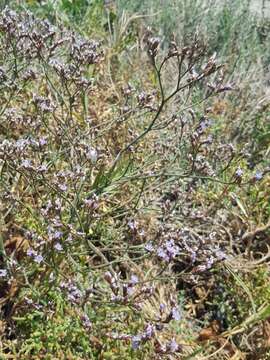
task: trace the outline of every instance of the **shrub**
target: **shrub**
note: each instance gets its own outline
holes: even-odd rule
[[[222,132],[227,125],[215,110],[216,102],[227,101],[226,92],[236,89],[226,79],[225,68],[197,34],[179,45],[174,39],[166,47],[152,29],[148,29],[137,40],[135,17],[118,27],[112,13],[107,26],[107,38],[102,40],[102,21],[98,16],[99,42],[71,28],[71,21],[78,22],[82,9],[89,10],[87,1],[78,6],[63,1],[56,4],[68,14],[61,25],[55,16],[50,17],[53,24],[28,11],[15,11],[5,7],[0,18],[0,84],[2,92],[0,118],[1,213],[4,230],[1,239],[2,352],[22,358],[126,359],[165,358],[184,356],[195,358],[210,352],[216,342],[204,347],[199,342],[201,328],[210,321],[204,296],[195,297],[203,292],[201,284],[212,293],[212,302],[221,301],[215,280],[224,277],[226,293],[234,294],[240,285],[250,297],[224,331],[241,325],[245,316],[257,315],[251,324],[265,320],[268,309],[264,307],[268,295],[266,281],[263,285],[262,299],[253,300],[253,292],[240,280],[228,288],[229,274],[235,277],[236,259],[245,266],[243,259],[250,259],[251,253],[256,257],[254,265],[261,262],[260,253],[267,253],[267,247],[255,245],[268,234],[268,208],[256,206],[257,200],[264,202],[264,187],[269,169],[260,162],[249,169],[250,156],[242,141],[239,148],[227,142],[233,131]],[[105,10],[98,1],[91,5],[101,13]],[[196,319],[188,311],[193,302]],[[133,45],[138,40],[145,53]],[[122,60],[125,53],[131,59],[129,63]],[[248,310],[249,299],[253,307]],[[261,221],[256,222],[259,213]]]

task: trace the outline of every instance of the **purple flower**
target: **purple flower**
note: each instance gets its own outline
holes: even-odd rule
[[[62,200],[59,198],[58,197],[55,201],[55,205],[57,210],[60,210],[62,205]]]
[[[89,318],[85,313],[83,316],[82,314],[81,321],[82,319],[83,326],[89,330],[92,328],[92,324]]]
[[[34,260],[35,262],[39,264],[44,260],[42,255],[35,255]]]
[[[33,304],[33,300],[28,298],[29,297],[25,297],[25,301],[28,305],[32,305]]]
[[[153,325],[149,324],[147,324],[145,331],[142,336],[143,339],[146,340],[147,340],[153,337],[154,333],[154,329]]]
[[[55,233],[53,235],[54,239],[60,239],[63,235],[64,234],[60,231],[55,231]]]
[[[211,135],[209,135],[206,140],[205,143],[207,143],[211,144],[213,141],[213,136]]]
[[[95,164],[97,161],[98,157],[97,152],[96,150],[92,148],[92,149],[89,150],[86,155],[87,159],[88,159],[93,163],[91,164]]]
[[[207,269],[210,269],[214,263],[214,259],[213,256],[210,256],[210,257],[207,261],[206,265]]]
[[[172,319],[173,319],[177,321],[179,321],[181,319],[181,315],[178,308],[177,307],[173,307],[171,313]]]
[[[27,256],[31,256],[29,257],[35,256],[36,252],[31,248],[30,247],[27,251]]]
[[[179,253],[179,249],[178,246],[176,246],[173,240],[168,240],[170,241],[167,241],[165,245],[166,247],[167,253],[170,259],[172,259]]]
[[[227,258],[227,255],[222,250],[218,249],[215,251],[215,254],[218,260],[223,260]]]
[[[2,277],[2,278],[7,276],[7,270],[5,269],[0,269],[0,277]]]
[[[47,143],[47,142],[46,138],[42,137],[39,139],[39,145],[42,146],[46,145]]]
[[[198,272],[204,272],[207,268],[208,267],[204,264],[199,265],[197,268],[196,268]]]
[[[68,292],[67,297],[70,302],[74,304],[78,304],[83,295],[81,291],[74,285],[71,283],[69,283],[67,288]]]
[[[43,164],[41,165],[37,168],[38,173],[39,172],[46,172],[47,170],[47,166],[45,164]]]
[[[60,251],[64,250],[63,249],[62,245],[58,242],[58,244],[57,242],[54,246],[55,250]]]
[[[112,301],[115,303],[121,303],[125,300],[124,299],[121,295],[118,295],[112,294],[111,298],[111,302]]]
[[[21,167],[25,168],[26,169],[32,169],[32,167],[31,160],[27,159],[24,159],[21,163]]]
[[[191,262],[194,263],[196,261],[197,255],[196,251],[195,251],[192,249],[190,249],[191,257]]]
[[[129,283],[129,284],[134,285],[136,285],[138,282],[139,281],[137,276],[135,275],[131,275],[131,277]]]
[[[263,177],[263,174],[259,171],[257,171],[255,175],[255,179],[256,181],[260,181]]]
[[[163,248],[159,247],[157,250],[157,256],[163,260],[168,261],[170,260],[168,255],[167,254],[164,250]]]
[[[173,340],[167,344],[167,348],[169,352],[173,353],[178,351],[179,350],[179,346],[176,342],[175,339],[171,339]]]
[[[235,173],[236,177],[240,177],[238,178],[242,177],[243,173],[243,170],[239,167],[236,171]]]
[[[67,244],[68,243],[72,243],[73,242],[73,238],[71,234],[70,233],[66,239]]]
[[[173,239],[165,241],[165,244],[157,248],[157,256],[161,259],[168,262],[175,258],[179,253],[179,247],[175,244]]]
[[[149,252],[153,252],[154,248],[151,242],[150,242],[145,245],[145,249]]]
[[[134,221],[130,220],[128,223],[128,228],[129,226],[130,230],[135,231],[137,230],[138,225],[136,221]]]
[[[141,335],[136,335],[132,337],[131,340],[132,349],[135,350],[137,350],[139,347],[142,339]]]
[[[128,295],[131,296],[132,296],[134,292],[134,288],[131,286],[127,286],[126,290]]]
[[[164,312],[166,307],[164,303],[161,303],[159,307],[160,312],[163,313]]]
[[[62,191],[65,192],[67,190],[67,186],[64,184],[58,184],[58,188]]]

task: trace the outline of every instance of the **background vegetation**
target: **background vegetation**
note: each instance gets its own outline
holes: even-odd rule
[[[7,359],[266,359],[270,359],[269,215],[270,211],[269,174],[270,129],[269,122],[269,20],[263,7],[253,13],[251,1],[185,0],[110,1],[92,0],[2,1],[0,21],[0,227],[0,307],[0,359]]]

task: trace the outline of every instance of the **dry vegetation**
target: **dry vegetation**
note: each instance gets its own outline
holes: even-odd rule
[[[165,1],[118,1],[104,4],[101,0],[58,1],[20,1],[0,2],[3,10],[0,17],[0,227],[0,346],[0,359],[218,359],[266,360],[270,358],[270,288],[269,284],[270,232],[269,154],[270,146],[268,71],[269,65],[269,21],[250,12],[250,1],[226,2],[222,7],[218,1],[191,0]]]

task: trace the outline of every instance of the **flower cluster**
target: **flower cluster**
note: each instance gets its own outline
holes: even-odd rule
[[[73,280],[67,280],[69,281],[63,282],[60,285],[60,290],[65,292],[66,294],[67,299],[70,303],[74,305],[78,305],[82,302],[84,294],[72,281]],[[88,321],[84,321],[84,323],[86,322]]]
[[[237,229],[235,238],[229,232],[232,223],[228,214],[234,206],[245,215],[254,211],[251,200],[242,205],[237,194],[247,186],[254,199],[259,199],[269,170],[259,163],[249,171],[251,157],[246,147],[238,151],[237,144],[230,144],[225,137],[219,137],[219,128],[224,126],[215,111],[209,106],[211,97],[233,89],[230,84],[223,84],[225,74],[215,55],[210,56],[206,46],[195,37],[189,46],[179,46],[173,41],[165,47],[149,28],[143,39],[149,57],[133,58],[147,81],[140,83],[136,72],[119,76],[117,54],[101,47],[101,43],[35,17],[29,12],[17,12],[5,7],[0,16],[0,87],[2,95],[0,101],[0,208],[3,225],[0,278],[3,284],[3,292],[10,292],[3,300],[3,314],[9,311],[13,314],[5,319],[13,327],[16,321],[24,323],[20,329],[34,327],[38,317],[47,324],[54,321],[52,314],[59,305],[69,320],[68,326],[52,326],[53,330],[70,328],[71,323],[79,327],[77,334],[88,336],[79,349],[90,343],[92,357],[102,357],[110,341],[120,340],[127,345],[129,352],[150,348],[155,357],[168,357],[182,351],[175,329],[185,321],[185,300],[178,300],[179,290],[197,289],[198,279],[212,277],[211,269],[222,261],[229,261],[239,243],[254,241],[269,228],[260,226],[252,235],[245,223],[246,235]],[[200,103],[206,102],[207,107],[194,105],[196,96],[201,96]],[[52,348],[47,335],[41,337],[48,349]],[[16,344],[24,344],[24,340],[16,333]],[[27,349],[35,355],[36,347],[27,344]],[[25,315],[25,307],[38,313]],[[236,250],[238,254],[246,252],[246,246]],[[112,34],[116,34],[118,27],[111,27]]]

